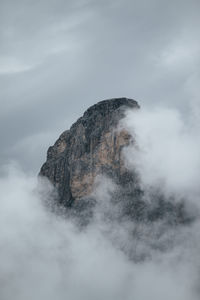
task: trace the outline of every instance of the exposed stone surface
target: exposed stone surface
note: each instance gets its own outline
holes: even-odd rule
[[[123,117],[126,109],[139,109],[137,102],[126,98],[119,98],[102,101],[91,107],[73,124],[69,130],[63,132],[54,145],[48,149],[47,160],[41,168],[40,175],[48,178],[53,184],[57,190],[58,194],[53,191],[51,197],[46,197],[48,208],[54,212],[74,221],[82,230],[91,225],[100,224],[105,235],[120,249],[136,262],[151,258],[152,251],[166,251],[173,248],[174,242],[174,230],[180,226],[186,226],[195,220],[194,216],[187,212],[185,208],[184,199],[177,199],[172,195],[166,196],[159,186],[145,187],[141,183],[139,174],[126,168],[124,163],[123,148],[135,142],[128,132],[118,126],[119,122]],[[99,173],[107,176],[96,178]],[[95,185],[95,177],[100,184]],[[124,244],[124,233],[127,238]],[[139,249],[136,245],[143,245]]]
[[[73,124],[69,130],[63,132],[55,144],[48,149],[47,156],[47,160],[42,167],[40,171],[40,175],[48,178],[56,188],[58,193],[58,197],[53,205],[53,209],[61,209],[69,207],[73,207],[73,209],[65,209],[65,213],[75,217],[81,225],[90,222],[95,210],[98,196],[93,194],[94,184],[96,176],[100,174],[108,175],[116,184],[115,188],[109,196],[109,200],[112,208],[110,213],[108,206],[104,213],[108,218],[120,220],[129,219],[147,224],[161,220],[165,223],[174,225],[191,222],[192,218],[185,211],[184,201],[174,200],[172,196],[167,198],[155,186],[148,190],[141,189],[139,175],[125,168],[122,149],[134,141],[126,130],[117,128],[119,122],[124,116],[126,109],[139,109],[139,105],[135,100],[124,98],[120,98],[102,101],[92,106]],[[103,192],[103,198],[107,194]]]
[[[48,149],[47,160],[41,168],[40,175],[48,178],[58,190],[59,197],[59,201],[66,206],[70,206],[75,201],[85,197],[89,196],[93,189],[94,180],[98,174],[105,174],[112,177],[115,182],[121,185],[127,184],[130,180],[131,175],[127,170],[124,165],[122,154],[122,150],[124,146],[128,145],[131,139],[129,133],[124,130],[120,131],[116,130],[119,120],[123,118],[124,112],[127,108],[132,109],[139,109],[139,105],[135,100],[124,98],[119,98],[102,101],[92,106],[71,126],[70,130],[64,131],[54,145]]]

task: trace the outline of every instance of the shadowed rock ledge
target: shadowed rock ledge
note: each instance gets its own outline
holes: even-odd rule
[[[99,174],[105,174],[111,177],[117,184],[124,185],[131,181],[131,175],[124,166],[122,155],[122,151],[123,147],[129,144],[131,136],[125,130],[117,131],[116,128],[118,123],[124,116],[125,109],[139,109],[138,103],[134,100],[126,98],[115,98],[113,99],[101,101],[87,109],[83,116],[74,123],[69,130],[64,131],[54,145],[49,148],[47,154],[47,159],[40,171],[40,175],[48,178],[56,188],[58,192],[59,202],[65,206],[71,206],[73,202],[82,198],[89,196],[92,191],[95,178]]]

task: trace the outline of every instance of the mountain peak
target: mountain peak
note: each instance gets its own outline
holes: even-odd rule
[[[40,175],[49,179],[57,191],[56,206],[66,207],[67,211],[81,217],[81,222],[87,220],[87,215],[91,216],[90,209],[96,201],[95,197],[95,178],[99,175],[105,175],[110,178],[117,184],[115,190],[112,194],[111,199],[121,205],[119,216],[127,216],[139,221],[144,220],[151,222],[161,219],[165,219],[168,223],[173,224],[186,223],[191,221],[185,212],[183,202],[177,203],[173,202],[171,198],[167,200],[164,195],[155,189],[148,191],[148,201],[144,201],[145,190],[142,189],[139,175],[136,170],[128,170],[124,161],[123,149],[135,141],[126,129],[119,129],[118,124],[125,115],[126,109],[139,109],[138,103],[134,100],[126,98],[113,98],[115,99],[103,100],[88,108],[84,114],[72,125],[70,129],[63,132],[53,146],[49,147],[47,154],[47,159],[40,171]],[[74,207],[70,211],[68,207]]]
[[[135,100],[127,98],[115,98],[101,101],[87,109],[83,115],[71,126],[70,130],[64,131],[54,145],[48,149],[47,160],[40,170],[40,175],[48,178],[58,190],[59,197],[59,201],[66,206],[70,206],[74,201],[90,195],[93,190],[93,186],[96,176],[100,174],[106,174],[119,183],[129,180],[128,172],[125,168],[121,153],[123,148],[129,144],[130,136],[125,130],[115,130],[120,120],[124,117],[124,113],[126,109],[139,109],[139,105]]]
[[[85,115],[89,115],[93,113],[95,111],[101,111],[105,113],[107,112],[108,113],[120,108],[120,107],[129,108],[139,108],[138,102],[134,100],[129,98],[123,97],[121,98],[114,98],[106,100],[103,100],[99,102],[88,108],[84,114]]]

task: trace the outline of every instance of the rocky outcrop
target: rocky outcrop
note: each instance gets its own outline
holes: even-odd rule
[[[126,130],[118,130],[116,129],[119,122],[123,117],[126,109],[139,109],[138,103],[134,100],[126,98],[119,98],[102,101],[92,106],[71,126],[70,130],[64,131],[54,145],[48,149],[47,160],[41,168],[40,175],[48,178],[56,188],[58,192],[58,201],[65,206],[70,206],[75,202],[90,195],[93,190],[95,177],[99,174],[105,174],[111,177],[117,183],[122,186],[127,184],[132,176],[129,171],[125,168],[123,158],[122,149],[131,142],[131,137]]]
[[[69,130],[63,132],[54,145],[49,148],[47,154],[47,159],[40,171],[40,175],[49,179],[55,188],[51,194],[42,198],[48,209],[55,213],[73,221],[81,230],[91,226],[100,225],[100,229],[116,247],[126,253],[130,259],[138,262],[151,258],[151,254],[159,251],[163,252],[173,248],[174,242],[174,231],[181,226],[189,225],[196,219],[185,209],[184,199],[175,199],[173,195],[165,195],[160,187],[156,186],[146,187],[141,184],[140,177],[134,170],[130,171],[124,162],[123,149],[130,144],[137,145],[135,141],[126,130],[117,125],[125,115],[126,109],[139,109],[138,103],[132,99],[120,98],[102,101],[92,106],[73,124]],[[95,181],[98,175],[106,175]],[[112,185],[113,181],[117,184]]]
[[[135,142],[127,131],[118,127],[119,122],[125,115],[126,109],[139,109],[139,105],[135,100],[124,98],[120,98],[102,101],[92,106],[73,124],[69,130],[63,132],[54,145],[49,148],[47,154],[47,159],[40,171],[40,175],[49,179],[57,191],[57,197],[53,196],[53,203],[49,204],[54,210],[63,212],[63,207],[66,214],[77,217],[79,224],[86,224],[90,221],[95,209],[97,201],[96,196],[93,192],[95,189],[95,178],[99,175],[103,174],[111,178],[116,183],[115,188],[109,196],[109,200],[112,205],[111,213],[106,210],[104,214],[118,220],[129,219],[139,222],[145,223],[154,222],[161,220],[165,223],[173,225],[191,222],[191,216],[187,214],[185,210],[184,201],[180,201],[171,197],[166,198],[156,187],[151,187],[150,190],[141,189],[139,175],[133,171],[129,171],[125,166],[123,156],[123,148]],[[72,209],[65,209],[71,207]]]

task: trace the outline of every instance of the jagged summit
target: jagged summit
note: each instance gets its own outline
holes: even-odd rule
[[[123,149],[131,143],[135,142],[128,132],[124,129],[117,129],[118,122],[124,117],[126,109],[139,109],[138,103],[134,100],[126,98],[117,98],[113,99],[101,101],[87,109],[85,113],[72,125],[70,129],[63,132],[53,146],[49,147],[47,154],[47,159],[40,171],[40,175],[48,178],[55,187],[58,193],[58,198],[56,198],[56,206],[73,207],[72,211],[67,208],[67,212],[73,212],[80,217],[81,222],[87,219],[87,216],[96,201],[93,194],[95,178],[101,173],[109,177],[117,184],[116,189],[110,196],[112,200],[119,205],[119,214],[122,218],[127,216],[135,220],[146,222],[152,222],[162,219],[171,224],[177,224],[190,222],[190,219],[185,212],[184,206],[182,202],[176,202],[171,199],[166,199],[164,195],[153,189],[147,192],[141,188],[139,175],[136,171],[127,169],[124,162]],[[149,201],[144,201],[146,196]]]
[[[119,121],[123,118],[125,109],[138,109],[139,105],[135,100],[126,98],[115,98],[101,101],[87,109],[85,113],[71,126],[70,130],[64,131],[54,145],[49,148],[47,154],[47,160],[40,170],[40,175],[48,178],[58,190],[59,197],[59,201],[68,207],[75,201],[89,195],[92,191],[95,178],[98,174],[105,174],[109,176],[119,184],[127,181],[130,177],[126,169],[121,155],[123,147],[129,144],[130,136],[126,131],[114,131]]]
[[[77,123],[81,122],[85,125],[89,125],[88,126],[93,125],[95,124],[89,124],[92,119],[95,123],[95,118],[105,118],[114,114],[115,110],[116,111],[120,112],[122,118],[124,110],[128,109],[128,108],[132,109],[133,108],[141,108],[135,100],[123,97],[124,98],[114,98],[106,100],[99,101],[99,102],[91,106],[84,112],[83,116],[78,119],[71,127],[70,129],[76,127]]]
[[[109,113],[119,108],[120,107],[124,106],[127,108],[135,108],[135,107],[139,108],[138,102],[134,100],[129,98],[123,97],[121,98],[114,98],[107,100],[103,100],[99,102],[88,108],[84,114],[84,116],[90,115],[91,114],[95,111],[101,111],[105,113]]]

